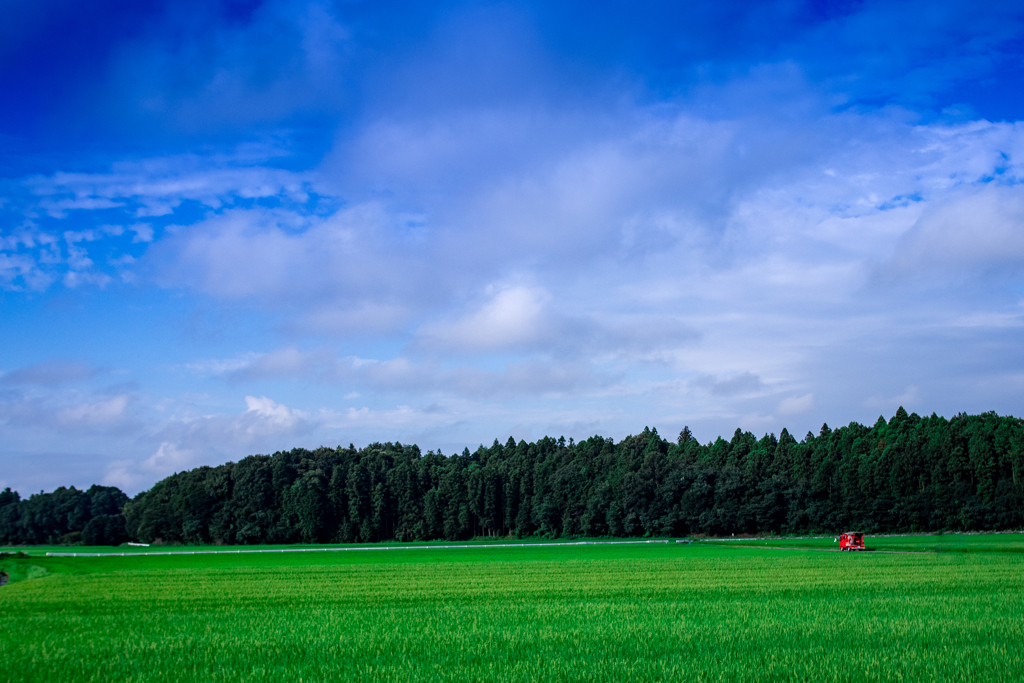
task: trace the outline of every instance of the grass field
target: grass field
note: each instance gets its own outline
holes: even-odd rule
[[[955,552],[811,552],[834,547],[831,539],[605,546],[73,558],[39,557],[0,560],[19,581],[0,588],[0,658],[3,679],[76,681],[523,680],[619,681],[628,680],[817,680],[1016,681],[1024,663],[1024,536],[868,537],[868,546],[897,550],[933,550],[938,543]],[[808,549],[745,547],[759,543],[806,545]]]
[[[968,534],[867,536],[865,544],[870,549],[880,551],[952,552],[984,553],[988,552],[1011,553],[1024,553],[1024,533],[999,533],[997,534]],[[837,537],[829,536],[816,538],[790,538],[706,540],[700,542],[709,544],[765,547],[837,550],[838,546]]]

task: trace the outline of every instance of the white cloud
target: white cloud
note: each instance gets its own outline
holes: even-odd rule
[[[143,463],[146,469],[155,473],[166,473],[185,468],[194,462],[196,455],[194,451],[180,448],[174,444],[166,441],[161,443],[157,451]]]
[[[415,429],[419,430],[453,424],[461,418],[445,410],[429,410],[417,409],[404,404],[391,409],[381,410],[373,410],[367,407],[351,408],[345,411],[335,411],[325,410],[320,414],[326,428],[342,430],[355,428],[364,429],[377,429],[402,430]]]
[[[188,469],[202,463],[203,452],[189,449],[183,449],[174,443],[165,441],[161,443],[154,454],[139,464],[129,459],[112,461],[108,465],[102,480],[103,485],[115,486],[127,491],[135,491],[154,481],[179,471]]]
[[[483,351],[493,351],[519,348],[545,340],[552,332],[546,309],[551,296],[547,291],[539,287],[491,285],[487,287],[489,298],[480,306],[460,318],[424,325],[419,333],[427,344],[443,346],[449,348]]]
[[[263,428],[286,430],[290,430],[301,424],[306,419],[306,415],[301,411],[290,408],[265,397],[246,396],[247,413],[251,413],[261,419],[248,427],[250,432]]]
[[[169,217],[187,200],[205,212],[223,211],[237,203],[270,198],[288,204],[308,202],[310,175],[263,166],[277,151],[268,147],[257,153],[239,148],[234,155],[195,156],[185,155],[118,163],[107,173],[55,173],[49,176],[33,176],[9,185],[10,200],[4,208],[25,220],[17,229],[0,236],[0,287],[7,289],[44,289],[59,279],[72,288],[87,284],[104,286],[111,281],[110,274],[94,268],[97,261],[110,264],[124,257],[123,249],[142,249],[160,237],[153,222],[138,222],[139,217]],[[65,229],[58,226],[95,225],[87,214],[98,211],[105,222],[113,214],[120,214],[124,224],[107,223],[97,228]],[[127,230],[133,235],[130,248],[120,238]],[[68,254],[62,256],[59,243],[62,237]],[[132,276],[123,271],[117,274],[130,280]]]
[[[183,200],[192,200],[211,208],[219,208],[239,197],[248,199],[276,197],[304,203],[308,198],[310,175],[259,165],[270,160],[277,152],[270,147],[262,155],[245,154],[240,150],[233,155],[180,155],[116,163],[108,173],[77,173],[59,172],[49,176],[37,176],[25,180],[24,185],[33,195],[42,198],[37,206],[45,207],[56,202],[58,197],[67,197],[68,206],[84,209],[89,201],[104,209],[137,204],[154,210],[145,215],[163,215],[163,209],[177,207]],[[140,227],[145,235],[145,223],[137,223],[128,229]]]
[[[54,278],[51,274],[44,272],[39,266],[36,258],[25,254],[10,254],[0,253],[0,288],[11,290],[18,290],[24,288],[33,291],[43,291],[53,282]],[[23,287],[17,283],[23,283]]]
[[[160,422],[151,422],[144,434],[135,437],[142,441],[157,444],[152,455],[143,459],[119,458],[108,462],[103,483],[120,486],[129,491],[134,491],[172,473],[200,465],[235,460],[255,452],[271,452],[296,445],[296,440],[325,423],[322,416],[312,418],[306,413],[265,397],[245,396],[246,410],[239,414],[180,414]]]
[[[306,215],[293,210],[246,209],[229,211],[195,225],[179,228],[152,247],[144,263],[160,283],[169,287],[186,287],[226,300],[253,301],[271,310],[284,311],[290,328],[353,335],[392,330],[406,320],[411,309],[434,296],[425,279],[431,268],[415,245],[391,239],[392,218],[380,204],[372,202],[345,208],[326,217]]]
[[[83,427],[108,426],[119,423],[125,414],[129,401],[129,395],[121,394],[105,400],[90,402],[61,410],[57,415],[58,422],[64,426]]]
[[[777,407],[778,415],[787,416],[797,415],[808,412],[814,408],[814,393],[809,393],[801,396],[791,397],[782,400]]]
[[[497,369],[483,368],[467,364],[445,367],[432,360],[417,360],[403,355],[385,360],[356,357],[339,357],[323,347],[309,352],[290,347],[263,354],[251,354],[240,358],[221,361],[207,361],[187,366],[223,377],[230,384],[260,382],[271,378],[330,385],[353,386],[378,394],[410,393],[434,396],[441,395],[497,398],[541,394],[562,394],[583,389],[595,390],[610,383],[613,379],[582,362],[564,362],[547,359],[529,359],[504,363]],[[349,392],[357,397],[362,392]]]
[[[153,241],[154,233],[152,226],[148,224],[138,223],[131,226],[130,230],[136,234],[132,241],[135,242],[148,243]],[[169,209],[166,213],[172,213]],[[149,215],[154,215],[151,212]]]
[[[240,367],[233,369],[230,375],[231,379],[244,379],[248,377],[265,377],[314,378],[319,375],[328,381],[334,380],[338,373],[336,362],[332,355],[325,350],[305,352],[293,347],[288,347],[253,357],[251,361]]]
[[[256,360],[262,356],[256,353],[251,352],[239,357],[227,359],[213,359],[201,360],[186,364],[187,369],[197,374],[204,375],[213,375],[215,376],[229,374],[249,367]]]
[[[675,104],[550,112],[541,107],[470,107],[379,117],[338,136],[338,147],[315,173],[274,169],[273,151],[132,161],[95,174],[60,174],[27,180],[17,229],[0,235],[0,287],[42,290],[63,278],[66,286],[102,285],[129,265],[141,281],[172,289],[177,300],[235,316],[245,340],[219,358],[187,365],[216,397],[194,405],[167,388],[154,388],[146,410],[108,394],[45,395],[39,384],[7,384],[18,396],[3,403],[5,431],[56,425],[63,435],[125,428],[153,457],[110,475],[140,481],[175,462],[206,461],[335,437],[340,430],[392,439],[391,430],[445,440],[444,429],[476,441],[509,426],[530,434],[580,425],[618,435],[649,421],[765,428],[862,419],[861,413],[928,395],[956,410],[1014,405],[1018,384],[999,381],[1016,371],[1020,268],[1024,255],[1020,158],[1024,158],[1024,127],[1006,123],[918,124],[901,111],[835,113],[807,91],[799,107],[710,116]],[[77,217],[102,207],[102,219],[75,225],[44,222],[51,212]],[[880,377],[911,394],[873,397]],[[806,88],[778,69],[767,80]],[[751,83],[737,83],[728,97],[740,100]]]
[[[1024,185],[1001,185],[991,183],[980,186],[959,189],[948,198],[929,207],[900,241],[887,267],[898,275],[912,275],[920,273],[948,278],[952,275],[961,276],[998,269],[1010,268],[1018,271],[1024,267]]]
[[[109,284],[112,278],[104,273],[98,273],[86,271],[82,272],[78,271],[71,271],[66,273],[62,279],[63,284],[70,289],[74,289],[80,286],[92,284],[102,288]]]
[[[279,443],[284,439],[307,433],[316,428],[318,423],[305,412],[274,401],[266,397],[245,396],[246,410],[239,414],[196,414],[190,411],[173,417],[159,425],[158,435],[162,441],[170,442],[183,449],[201,451],[229,451],[233,449],[257,447],[269,443]]]
[[[43,199],[38,206],[45,211],[48,215],[54,218],[66,218],[71,210],[86,210],[109,209],[123,207],[122,203],[113,201],[109,199],[100,197],[78,197],[57,200],[49,199]]]

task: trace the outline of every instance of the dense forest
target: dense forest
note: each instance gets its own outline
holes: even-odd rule
[[[759,438],[737,429],[733,437],[701,445],[685,427],[673,444],[649,429],[619,442],[596,436],[580,442],[546,437],[534,443],[509,441],[449,456],[398,443],[376,443],[365,447],[298,449],[177,473],[130,500],[115,488],[95,486],[84,492],[69,488],[20,500],[15,492],[0,492],[0,543],[117,543],[129,537],[145,542],[219,544],[404,541],[479,537],[665,536],[770,533],[834,532],[855,527],[870,532],[1006,529],[1024,527],[1024,420],[994,414],[920,417],[900,409],[887,423],[881,416],[872,428],[856,423],[833,430],[826,425],[798,441],[785,430]]]
[[[116,545],[129,539],[125,526],[125,518],[121,513],[129,499],[124,493],[115,487],[94,486],[85,491],[62,487],[51,493],[40,493],[23,500],[8,488],[0,493],[0,544],[11,545],[60,544]]]

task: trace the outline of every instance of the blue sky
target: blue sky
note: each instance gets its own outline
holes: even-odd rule
[[[28,493],[61,485],[113,484],[133,494],[174,471],[284,448],[400,440],[449,453],[499,438],[624,436],[650,425],[671,438],[686,424],[704,442],[736,429],[795,433],[891,415],[899,405],[920,413],[1020,412],[1024,386],[1024,12],[1018,3],[914,2],[593,3],[133,2],[1,1],[6,20],[0,29],[0,484]]]

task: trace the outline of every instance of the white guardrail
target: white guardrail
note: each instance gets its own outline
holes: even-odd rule
[[[588,545],[622,545],[664,543],[669,543],[669,540],[652,540],[620,541],[587,541],[552,543],[519,543],[497,544],[463,545],[382,546],[299,548],[217,550],[177,551],[149,551],[121,553],[76,553],[46,552],[47,557],[120,557],[172,555],[219,554],[282,553],[297,552],[381,551],[388,550],[472,549],[575,546]]]

